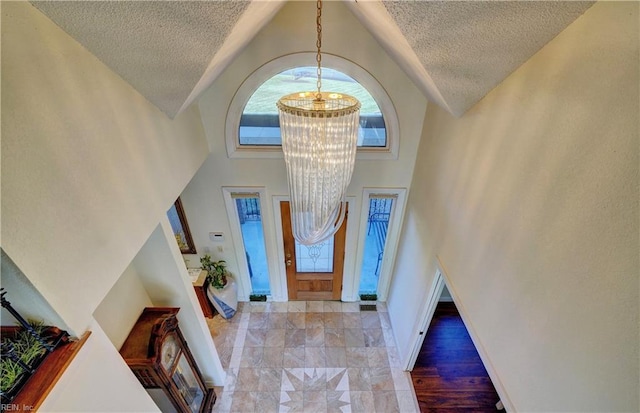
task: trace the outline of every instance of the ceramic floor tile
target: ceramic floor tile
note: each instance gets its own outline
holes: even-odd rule
[[[258,392],[255,399],[256,412],[265,413],[275,413],[279,412],[280,404],[280,391],[266,391],[264,392]]]
[[[282,368],[284,365],[284,347],[268,347],[264,349],[264,353],[261,366],[266,367],[275,367]]]
[[[246,312],[241,314],[238,322],[238,328],[241,329],[247,329],[250,317],[250,312]],[[239,316],[237,314],[234,318],[234,319]]]
[[[259,370],[259,380],[258,391],[265,392],[280,392],[282,377],[281,379],[282,372],[282,368],[263,368]]]
[[[385,367],[390,368],[389,360],[389,356],[386,347],[367,347],[366,350],[368,361],[369,367]]]
[[[349,391],[327,391],[327,412],[343,413],[351,411],[350,407],[351,403]]]
[[[246,391],[237,391],[233,393],[233,398],[230,409],[230,412],[235,413],[240,413],[253,412],[255,409],[255,396],[252,392]]]
[[[325,301],[324,304],[323,308],[324,312],[334,312],[341,313],[342,311],[342,302],[338,301]]]
[[[235,391],[239,369],[235,368],[229,368],[231,369],[227,369],[227,372],[225,382],[224,391],[231,392]]]
[[[304,409],[305,412],[325,412],[327,408],[327,396],[326,391],[303,391]]]
[[[265,343],[267,332],[267,330],[263,329],[248,329],[245,338],[244,347],[263,347]]]
[[[379,413],[401,413],[395,391],[375,391],[374,389],[373,394],[375,409],[375,411]]]
[[[361,313],[343,313],[342,315],[344,328],[350,328],[357,329],[362,328],[362,320],[360,314]]]
[[[222,391],[220,392],[216,391],[217,398],[212,410],[212,413],[230,413],[233,397],[233,392],[227,391]]]
[[[264,347],[245,347],[242,351],[242,357],[240,361],[240,368],[251,368],[258,367],[262,366],[264,351]]]
[[[299,347],[295,348],[291,347],[287,347],[284,349],[283,362],[283,367],[297,368],[303,368],[305,365],[305,351],[304,347]]]
[[[266,334],[264,346],[267,347],[285,347],[285,329],[268,329]]]
[[[346,345],[344,329],[338,329],[326,328],[324,333],[325,339],[324,343],[325,347],[345,347]]]
[[[305,331],[305,347],[323,347],[325,344],[325,335],[323,327],[315,327],[311,328],[307,327]]]
[[[282,303],[242,303],[235,317],[227,321],[218,316],[207,321],[222,364],[227,373],[225,386],[217,391],[218,399],[212,412],[226,413],[267,412],[363,412],[372,413],[419,412],[408,372],[402,371],[386,307],[378,303],[378,312],[360,312],[359,303],[323,302],[298,302]]]
[[[327,382],[326,387],[327,391],[348,391],[349,387],[348,372],[346,368],[327,368],[326,371]]]
[[[350,329],[344,328],[345,336],[345,341],[346,347],[364,347],[365,343],[363,329]]]
[[[344,328],[342,313],[332,312],[325,312],[323,315],[324,323],[324,327],[334,329],[340,329]]]
[[[257,391],[260,383],[260,368],[240,368],[238,372],[238,376],[236,384],[236,392],[241,391]]]
[[[301,312],[288,312],[287,315],[286,329],[302,329],[306,328],[306,322],[305,313]]]
[[[400,412],[405,413],[417,413],[419,412],[413,391],[396,391],[396,395]]]
[[[287,313],[288,311],[288,302],[272,302],[271,305],[271,313]]]
[[[231,347],[234,345],[235,337],[237,330],[237,326],[234,328],[222,328],[214,332],[212,331],[213,340],[216,347]]]
[[[361,312],[362,328],[365,329],[380,329],[382,328],[379,316],[377,312]]]
[[[393,378],[395,390],[398,391],[404,391],[412,389],[412,383],[411,378],[409,373],[401,369],[395,368],[391,368],[391,373]]]
[[[380,391],[384,390],[395,391],[394,382],[391,372],[390,368],[386,367],[376,367],[369,369],[369,380],[371,387],[371,391]]]
[[[305,346],[306,338],[306,329],[287,329],[285,332],[285,340],[284,344],[286,348],[291,347],[297,348]]]
[[[400,368],[401,366],[401,362],[400,357],[395,346],[392,347],[388,346],[386,348],[388,354],[390,367],[396,368]]]
[[[284,368],[282,372],[281,391],[294,392],[300,392],[304,390],[304,381],[305,377],[304,368]]]
[[[236,339],[234,341],[234,347],[240,347],[240,348],[244,347],[244,343],[246,338],[247,330],[246,328],[239,328],[236,335]]]
[[[280,397],[280,401],[279,412],[289,412],[293,413],[304,412],[304,404],[303,393],[302,391],[298,392],[281,392]]]
[[[307,301],[306,304],[306,312],[308,313],[319,312],[323,312],[324,310],[324,302],[322,301]]]
[[[395,347],[395,339],[393,335],[392,330],[387,328],[383,328],[382,330],[385,344],[385,346],[390,347]]]
[[[249,305],[249,311],[252,313],[262,313],[267,312],[269,311],[271,306],[271,302],[250,302]]]
[[[359,303],[357,302],[343,302],[342,305],[342,312],[347,313],[359,313],[360,311]]]
[[[269,313],[269,315],[266,327],[269,329],[283,329],[287,327],[287,313]]]
[[[250,315],[248,328],[251,329],[263,329],[267,327],[267,322],[269,317],[269,313],[261,312],[263,313],[251,313]]]
[[[368,368],[348,368],[347,372],[349,379],[349,389],[352,391],[371,391],[370,372]]]
[[[326,368],[326,355],[324,347],[305,347],[305,367],[312,368],[316,367],[317,368]]]
[[[369,357],[367,348],[363,347],[346,347],[347,366],[350,367],[365,368],[369,367]]]
[[[351,405],[351,411],[355,413],[371,413],[376,411],[374,397],[372,391],[350,391]]]
[[[302,301],[289,301],[288,304],[288,311],[289,313],[294,312],[300,312],[302,313],[306,312],[306,302]]]
[[[322,391],[326,391],[326,382],[327,384],[326,369],[324,368],[305,368],[304,381],[304,391],[311,391],[315,392]]]
[[[225,368],[226,369],[230,367],[231,358],[233,353],[233,347],[222,347],[216,346],[216,347],[220,361],[224,369]]]
[[[345,347],[325,347],[326,361],[326,367],[347,367],[347,363]]]
[[[305,319],[306,327],[307,329],[312,328],[324,328],[324,318],[323,313],[319,312],[307,312],[305,315]]]
[[[238,302],[237,313],[248,312],[250,303],[248,302]],[[237,317],[233,317],[232,320],[236,318]]]
[[[234,369],[236,369],[240,367],[241,362],[242,358],[243,348],[241,347],[234,347],[233,350],[231,358],[229,362],[229,368]]]
[[[386,328],[391,329],[391,323],[390,318],[388,313],[384,312],[379,312],[380,322],[382,328]]]
[[[364,345],[367,347],[385,347],[386,345],[383,334],[382,329],[372,329],[374,328],[365,329],[363,328],[362,330],[364,338]]]

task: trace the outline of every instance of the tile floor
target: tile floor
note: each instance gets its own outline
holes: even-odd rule
[[[222,364],[227,372],[225,387],[215,388],[218,398],[212,412],[306,412],[385,412],[419,412],[409,373],[401,369],[385,304],[377,303],[378,312],[360,311],[359,303],[347,303],[327,301],[263,302],[240,303],[239,311],[231,320],[224,320],[219,315],[208,321]]]

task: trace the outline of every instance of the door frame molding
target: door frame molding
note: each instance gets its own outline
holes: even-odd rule
[[[435,276],[418,319],[418,328],[414,332],[411,340],[414,344],[412,350],[404,364],[406,371],[411,371],[415,364],[420,351],[429,326],[431,322],[441,294],[446,285],[449,290],[449,286],[447,283],[439,266],[437,267]]]
[[[276,301],[286,301],[286,296],[282,300],[282,292],[277,277],[277,270],[273,262],[275,252],[273,251],[274,237],[270,221],[267,217],[271,215],[265,187],[247,187],[222,187],[223,195],[229,221],[235,256],[239,273],[236,278],[239,284],[238,297],[240,301],[249,301],[249,296],[252,289],[245,252],[242,234],[235,204],[232,195],[234,193],[258,194],[260,205],[263,231],[269,276],[270,287],[271,291],[271,300]]]
[[[427,295],[418,319],[416,325],[417,326],[411,339],[414,344],[411,352],[403,364],[406,371],[411,371],[415,364],[432,319],[441,294],[445,286],[446,286],[457,309],[462,319],[464,325],[497,392],[504,407],[507,412],[515,411],[514,407],[502,382],[485,349],[479,340],[475,330],[469,320],[467,312],[456,291],[452,286],[450,280],[438,255],[436,255],[437,263],[436,272],[430,289]]]
[[[363,188],[361,209],[359,223],[359,238],[355,260],[357,264],[356,271],[356,275],[353,280],[352,290],[354,291],[354,301],[359,300],[359,290],[364,254],[366,235],[368,228],[369,200],[371,195],[395,195],[396,198],[393,204],[387,231],[387,235],[381,265],[377,291],[378,301],[387,301],[399,240],[399,236],[404,216],[407,188],[382,188],[368,187]]]
[[[280,201],[290,201],[290,197],[283,195],[272,195],[273,220],[275,227],[274,233],[275,237],[276,271],[277,279],[272,286],[272,293],[275,283],[277,281],[282,299],[281,301],[288,301],[288,292],[284,249],[283,232],[281,220],[281,214]],[[351,287],[354,281],[355,257],[353,245],[359,219],[347,219],[346,237],[345,244],[345,253],[341,299],[343,301],[357,301],[351,298],[354,295]],[[357,198],[354,196],[347,196],[346,200],[348,204],[349,211],[358,211]],[[354,294],[357,296],[357,289]]]

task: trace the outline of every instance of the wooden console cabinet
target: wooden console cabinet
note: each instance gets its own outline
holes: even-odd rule
[[[202,309],[203,313],[206,318],[213,318],[217,312],[207,297],[205,281],[207,275],[207,271],[202,270],[196,280],[192,283],[197,297],[200,305]]]
[[[184,413],[198,413],[211,412],[216,396],[213,388],[207,388],[188,346],[180,330],[176,316],[180,308],[164,307],[148,307],[143,311],[122,347],[120,353],[140,382],[147,389],[161,389],[170,401],[177,412]]]

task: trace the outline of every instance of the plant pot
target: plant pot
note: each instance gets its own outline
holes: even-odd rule
[[[207,296],[217,311],[223,318],[228,319],[234,316],[237,310],[238,305],[237,290],[237,285],[235,280],[231,277],[227,277],[227,283],[224,287],[219,289],[209,285],[207,288]]]

